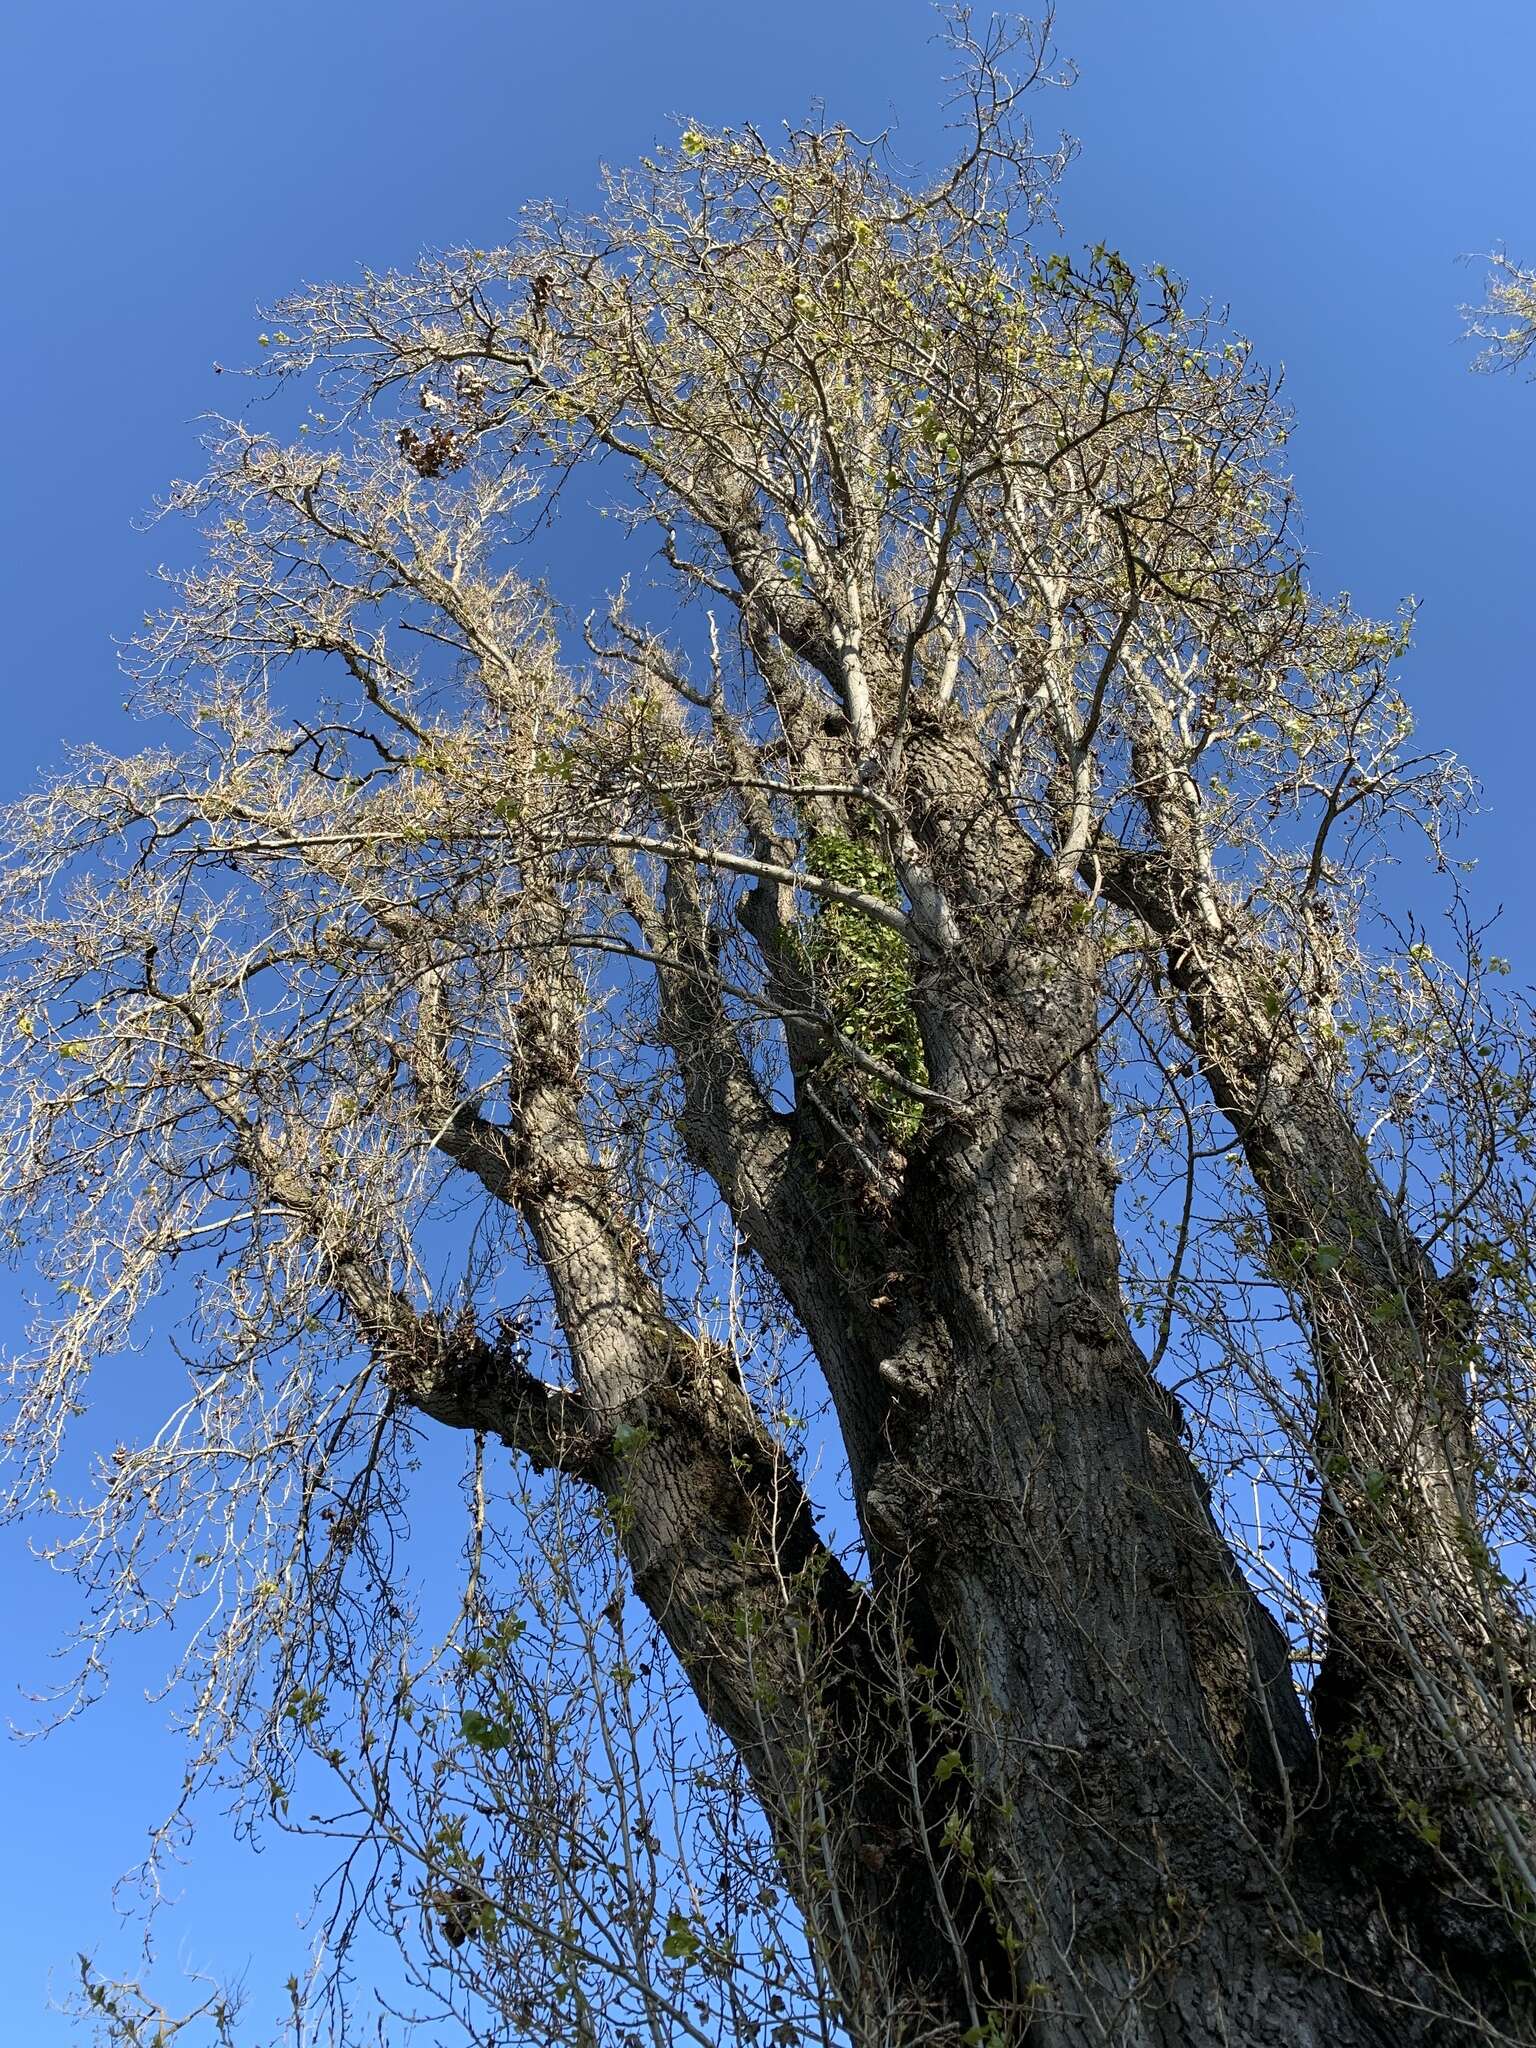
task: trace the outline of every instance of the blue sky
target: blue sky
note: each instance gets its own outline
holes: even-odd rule
[[[410,261],[421,247],[501,240],[525,197],[589,197],[599,158],[623,163],[669,132],[671,114],[769,127],[818,98],[864,131],[897,119],[903,153],[928,160],[941,142],[932,16],[924,0],[776,0],[770,9],[701,0],[569,0],[560,10],[516,0],[328,0],[312,5],[22,0],[3,35],[8,113],[0,154],[4,214],[4,484],[0,488],[7,737],[0,796],[22,788],[70,736],[133,744],[111,646],[154,600],[149,576],[169,540],[134,523],[167,480],[196,464],[196,415],[234,400],[211,366],[252,356],[259,304],[297,281]],[[1527,0],[1289,0],[1061,0],[1057,42],[1083,74],[1075,92],[1042,100],[1038,119],[1082,138],[1061,206],[1067,246],[1101,241],[1181,273],[1286,370],[1314,588],[1346,586],[1369,608],[1422,599],[1419,649],[1406,677],[1428,743],[1457,748],[1485,784],[1487,811],[1466,832],[1482,907],[1508,910],[1502,947],[1527,979],[1536,965],[1536,916],[1525,900],[1532,809],[1536,390],[1470,376],[1455,309],[1479,284],[1457,259],[1501,239],[1536,256],[1536,11]],[[0,1806],[13,1841],[0,1943],[11,2039],[45,2045],[73,2037],[43,2010],[50,1965],[64,1977],[76,1947],[111,1943],[110,1888],[175,1790],[177,1752],[138,1693],[159,1666],[153,1654],[90,1716],[40,1747],[0,1744]],[[282,1842],[259,1858],[227,1843],[214,1819],[192,1847],[185,1904],[164,1925],[167,1956],[250,1977],[261,2009],[303,1951],[293,1923],[317,1864]],[[69,1587],[31,1564],[12,1533],[0,1538],[6,1621],[0,1712],[19,1715],[71,1613]],[[20,1289],[0,1275],[0,1343],[15,1339]],[[107,1397],[126,1418],[136,1389],[119,1382]]]

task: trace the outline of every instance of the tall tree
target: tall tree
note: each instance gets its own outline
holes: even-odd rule
[[[535,211],[517,244],[297,294],[262,338],[279,389],[311,407],[290,440],[227,421],[175,506],[201,520],[206,553],[137,644],[141,704],[185,734],[130,760],[93,753],[13,814],[5,890],[6,1208],[60,1293],[21,1372],[14,1444],[39,1488],[93,1362],[132,1343],[179,1260],[193,1270],[187,1403],[155,1436],[106,1460],[69,1554],[94,1593],[88,1647],[159,1603],[188,1604],[195,1759],[247,1742],[245,1782],[280,1814],[306,1750],[350,1787],[351,1896],[398,1931],[431,1993],[500,2040],[1371,2045],[1531,2038],[1533,1652],[1521,1568],[1531,1533],[1530,1037],[1459,897],[1442,842],[1467,794],[1454,763],[1416,753],[1394,673],[1408,636],[1306,586],[1273,381],[1163,273],[1032,244],[1059,160],[1036,150],[1021,111],[1046,49],[957,24],[961,149],[929,185],[842,127],[683,133],[676,150],[610,180],[600,215]],[[466,1587],[439,1654],[418,1653],[396,1545],[414,1445],[452,1431],[471,1439]],[[600,482],[648,580],[573,622],[517,565],[559,510]],[[1451,942],[1387,926],[1372,874],[1415,833],[1446,886]]]

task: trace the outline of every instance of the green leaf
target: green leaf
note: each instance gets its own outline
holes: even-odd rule
[[[695,1960],[702,1946],[700,1938],[688,1917],[675,1909],[669,1913],[666,1932],[662,1945],[662,1953],[666,1958],[689,1964]]]
[[[461,1733],[463,1738],[474,1746],[488,1753],[508,1747],[513,1733],[506,1723],[492,1719],[472,1708],[461,1713]]]

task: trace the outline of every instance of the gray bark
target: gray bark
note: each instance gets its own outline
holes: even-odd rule
[[[966,724],[920,717],[908,737],[904,799],[917,853],[962,920],[960,950],[922,963],[915,993],[933,1092],[954,1106],[926,1119],[894,1205],[868,1186],[808,1092],[789,1116],[764,1101],[711,993],[698,900],[682,881],[669,895],[673,973],[663,976],[662,1028],[685,1077],[684,1139],[794,1307],[826,1375],[846,1442],[876,1584],[861,1590],[821,1542],[800,1484],[727,1367],[670,1322],[624,1237],[581,1128],[568,1049],[575,1024],[555,975],[525,1010],[526,1068],[512,1123],[495,1126],[466,1108],[439,1039],[424,1031],[419,1084],[443,1148],[525,1215],[554,1288],[578,1391],[539,1390],[504,1351],[464,1337],[394,1353],[399,1392],[439,1420],[486,1429],[604,1489],[619,1512],[636,1584],[708,1710],[743,1755],[856,2039],[959,2038],[978,2025],[1034,2045],[1382,2044],[1521,2037],[1523,1996],[1510,1943],[1388,1883],[1375,1809],[1341,1823],[1340,1721],[1309,1727],[1291,1681],[1285,1640],[1223,1544],[1173,1403],[1153,1378],[1124,1321],[1096,1061],[1100,996],[1095,960],[1070,894],[1012,821]],[[1281,1231],[1324,1197],[1291,1193],[1282,1160],[1304,1154],[1336,1208],[1341,1165],[1323,1113],[1267,1045],[1262,1105],[1223,1093]],[[1324,1567],[1348,1629],[1359,1557],[1324,1529]],[[1366,1193],[1356,1143],[1351,1202]],[[1367,1398],[1341,1373],[1338,1402]]]

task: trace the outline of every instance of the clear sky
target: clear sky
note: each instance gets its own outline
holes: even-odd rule
[[[240,397],[211,367],[253,355],[258,306],[295,282],[409,262],[423,245],[494,244],[526,197],[587,198],[599,158],[623,163],[669,132],[671,114],[769,127],[817,99],[865,132],[897,119],[903,154],[929,161],[939,144],[939,62],[927,0],[671,0],[433,0],[268,0],[260,8],[216,0],[18,0],[0,45],[8,87],[0,159],[3,252],[0,614],[5,618],[0,796],[21,789],[70,736],[133,744],[111,648],[154,600],[149,576],[168,541],[133,524],[166,480],[196,464],[196,415]],[[1536,916],[1525,897],[1532,838],[1536,389],[1470,376],[1455,309],[1480,283],[1457,259],[1503,239],[1536,261],[1536,9],[1529,0],[1060,0],[1057,41],[1082,72],[1074,92],[1042,100],[1037,118],[1082,138],[1061,208],[1067,246],[1105,241],[1134,263],[1165,262],[1286,368],[1314,588],[1348,587],[1367,608],[1422,599],[1419,650],[1406,676],[1427,743],[1456,748],[1483,780],[1487,807],[1463,847],[1482,861],[1477,900],[1508,915],[1501,946],[1526,980],[1536,974]],[[126,1667],[104,1706],[41,1746],[0,1745],[0,1811],[10,1852],[0,1884],[0,2043],[49,2045],[71,2033],[43,2012],[50,1966],[64,1979],[77,1947],[111,1945],[110,1888],[175,1790],[177,1753],[139,1693],[158,1662]],[[303,1951],[293,1921],[318,1862],[279,1842],[258,1859],[227,1842],[214,1818],[193,1844],[184,1900],[162,1929],[167,1956],[250,1978],[261,2010]],[[14,1534],[0,1536],[0,1713],[20,1716],[70,1615],[69,1586],[45,1576]],[[15,1340],[20,1290],[0,1275],[0,1343]],[[135,1388],[120,1381],[105,1394],[126,1429]]]

